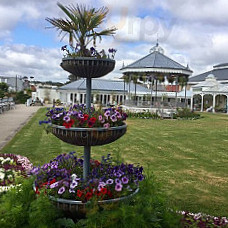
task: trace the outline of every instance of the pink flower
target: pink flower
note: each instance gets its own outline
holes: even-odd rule
[[[103,127],[108,128],[111,126],[109,125],[111,124],[107,123],[103,125]]]
[[[117,191],[122,191],[122,186],[123,188],[122,184],[116,184],[115,189]]]

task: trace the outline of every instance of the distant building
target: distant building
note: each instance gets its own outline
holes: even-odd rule
[[[9,91],[13,91],[14,92],[19,91],[23,91],[25,87],[23,79],[19,77],[12,77],[4,76],[0,76],[0,82],[5,82],[9,87]]]
[[[210,74],[205,78],[205,80],[200,82],[197,84],[192,86],[192,91],[193,93],[191,105],[193,109],[201,111],[202,111],[223,112],[228,113],[228,84],[219,82],[215,76],[216,75]],[[228,73],[228,68],[227,71]]]
[[[190,77],[189,80],[188,84],[191,85],[195,85],[200,82],[205,81],[206,78],[209,74],[213,74],[218,82],[222,84],[228,84],[228,63],[222,63],[224,64],[215,65],[211,71],[208,71],[204,73]]]

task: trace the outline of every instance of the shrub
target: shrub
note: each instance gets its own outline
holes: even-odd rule
[[[201,118],[200,114],[198,113],[196,113],[187,108],[182,108],[184,109],[177,109],[177,113],[174,113],[173,116],[174,119],[190,119],[192,120]]]
[[[136,118],[149,119],[160,119],[160,116],[156,113],[152,113],[148,111],[144,112],[134,112],[128,111],[127,113],[128,117]]]

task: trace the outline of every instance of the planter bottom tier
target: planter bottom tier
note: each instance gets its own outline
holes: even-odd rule
[[[127,125],[125,123],[124,125],[116,127],[106,128],[70,128],[68,129],[63,126],[53,125],[51,125],[52,130],[51,131],[54,135],[63,141],[67,143],[68,143],[79,146],[90,146],[103,145],[111,143],[115,141],[125,134],[127,129]]]
[[[58,208],[66,212],[80,216],[84,216],[82,215],[86,214],[86,205],[90,202],[84,203],[82,201],[70,200],[58,198],[52,197],[54,196],[49,196],[50,199],[57,207]],[[103,205],[114,203],[116,203],[124,201],[131,200],[134,195],[138,193],[139,189],[138,187],[135,191],[130,194],[130,195],[113,199],[105,200],[98,201],[98,204],[102,206]]]

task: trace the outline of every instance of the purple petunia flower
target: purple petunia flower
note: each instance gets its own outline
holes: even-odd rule
[[[108,109],[104,114],[104,115],[108,120],[108,118],[110,115],[110,111]]]
[[[113,184],[114,180],[113,182],[113,179],[108,179],[106,182],[106,184],[110,185]]]
[[[63,186],[58,190],[58,194],[63,194],[65,191],[65,187]]]
[[[55,120],[57,117],[57,116],[58,115],[54,114],[50,117]]]
[[[75,180],[74,179],[70,185],[70,188],[73,189],[78,185],[78,182]]]
[[[69,191],[69,193],[75,193],[75,190],[74,190],[70,188]]]
[[[122,187],[124,187],[120,184],[116,184],[115,189],[117,191],[122,191]]]
[[[107,185],[103,182],[99,182],[98,188],[97,188],[99,192],[102,188],[104,188],[105,185]]]
[[[117,119],[118,118],[122,118],[121,114],[117,111],[116,114]]]
[[[103,120],[103,116],[101,115],[100,114],[98,118],[100,122],[101,121]]]
[[[109,125],[111,124],[107,123],[103,125],[103,127],[108,128],[111,126]]]
[[[79,113],[78,116],[79,118],[83,119],[84,118],[83,114]]]
[[[123,184],[128,184],[129,180],[127,177],[122,177],[122,179],[121,179]]]
[[[116,185],[117,184],[121,184],[122,183],[120,179],[118,178],[116,179],[115,180]]]
[[[52,189],[58,187],[59,183],[60,182],[56,182],[50,185],[51,190]]]
[[[70,121],[70,117],[69,116],[65,116],[64,115],[63,120],[68,123]]]
[[[117,119],[116,115],[112,115],[111,118],[112,122],[116,122],[117,120]]]

